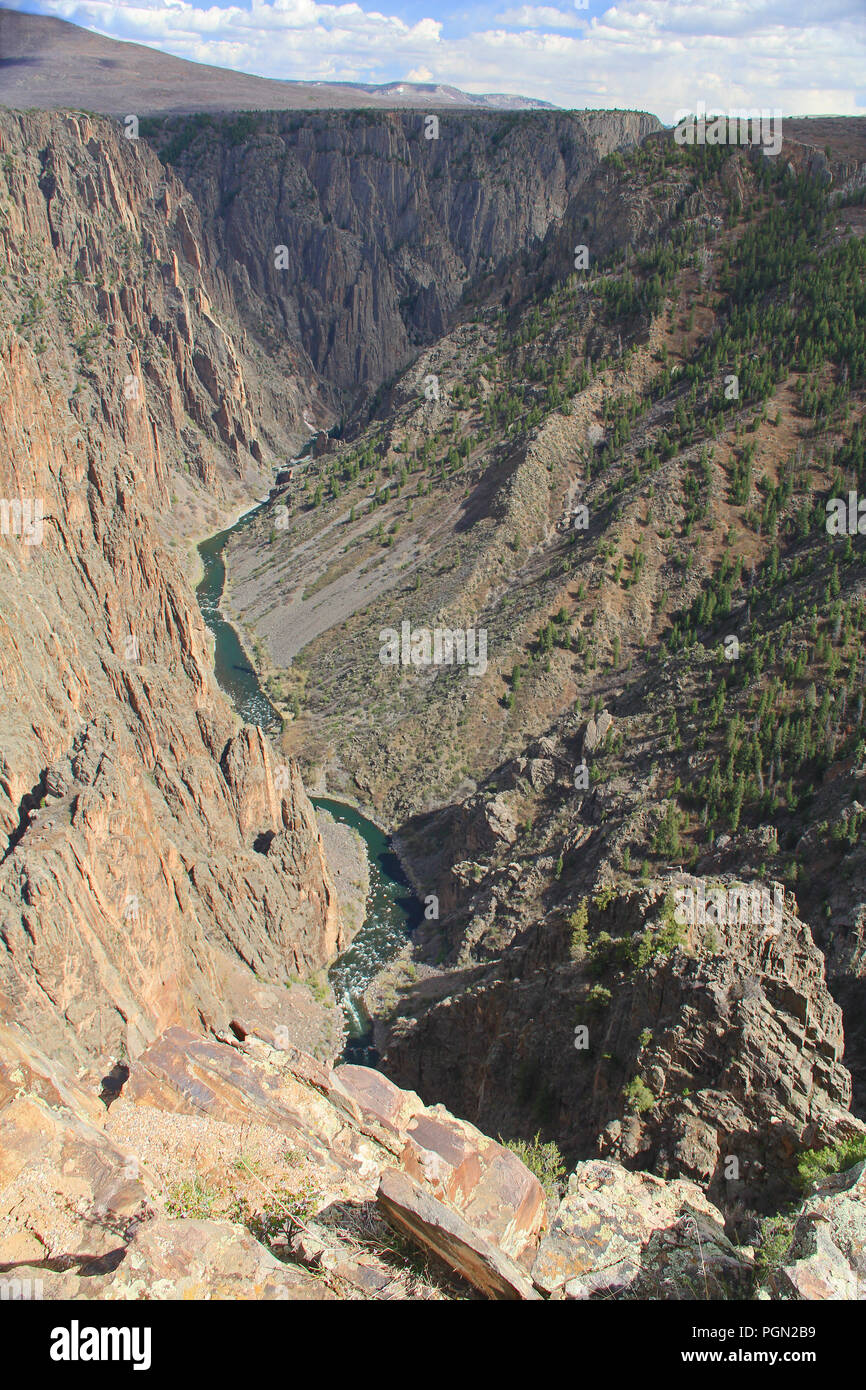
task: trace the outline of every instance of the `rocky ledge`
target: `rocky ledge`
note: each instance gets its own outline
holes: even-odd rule
[[[427,1106],[374,1070],[348,1065],[330,1068],[294,1049],[278,1050],[256,1040],[231,1046],[174,1026],[148,1047],[117,1088],[98,1095],[43,1055],[15,1028],[0,1029],[0,1276],[51,1299],[374,1299],[480,1297],[518,1300],[619,1298],[686,1299],[767,1297],[829,1299],[866,1297],[866,1224],[862,1194],[866,1164],[819,1183],[789,1224],[785,1253],[765,1280],[752,1248],[735,1246],[726,1236],[722,1215],[694,1183],[628,1171],[615,1161],[592,1160],[578,1164],[559,1204],[515,1153],[439,1106]]]

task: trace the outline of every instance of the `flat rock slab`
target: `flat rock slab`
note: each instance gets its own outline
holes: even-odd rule
[[[317,1121],[326,1115],[330,1120],[330,1133],[325,1128],[319,1138],[328,1139],[341,1123],[326,1104],[318,1101],[306,1078],[300,1085],[287,1066],[280,1066],[179,1027],[172,1027],[151,1044],[131,1066],[123,1097],[134,1104],[183,1113],[199,1113],[230,1122],[242,1123],[257,1119],[299,1140],[319,1127],[313,1123],[313,1112]],[[322,1084],[328,1084],[324,1074]]]
[[[378,1205],[387,1221],[447,1264],[488,1298],[500,1300],[536,1300],[540,1297],[522,1270],[500,1250],[484,1238],[456,1212],[423,1190],[404,1173],[389,1168],[382,1176],[377,1196]]]
[[[404,1129],[412,1118],[425,1107],[417,1093],[400,1089],[379,1071],[355,1065],[346,1064],[336,1068],[332,1076],[342,1091],[354,1101],[363,1116],[374,1119],[396,1131]]]
[[[159,1217],[139,1227],[122,1264],[102,1293],[102,1298],[176,1300],[269,1300],[282,1301],[335,1299],[333,1292],[318,1278],[299,1266],[282,1264],[241,1225],[218,1221]]]

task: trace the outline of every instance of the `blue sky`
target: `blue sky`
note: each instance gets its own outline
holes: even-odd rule
[[[651,109],[665,121],[703,101],[708,109],[777,108],[788,114],[866,114],[866,0],[644,0],[624,0],[612,6],[593,0],[554,0],[543,5],[491,0],[473,6],[445,0],[352,0],[348,3],[320,3],[316,0],[241,0],[237,3],[207,3],[203,0],[125,0],[117,5],[88,0],[2,0],[7,6],[58,16],[116,38],[146,43],[178,56],[280,78],[379,82],[403,80],[449,82],[471,92],[510,91],[541,98],[563,106]]]

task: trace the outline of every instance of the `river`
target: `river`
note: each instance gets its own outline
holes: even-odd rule
[[[396,956],[423,912],[397,858],[388,835],[349,804],[326,797],[311,797],[314,806],[328,811],[336,820],[357,830],[366,844],[371,880],[365,919],[351,946],[332,964],[328,975],[345,1016],[348,1034],[343,1060],[373,1065],[377,1059],[371,1040],[372,1024],[363,1006],[363,994],[378,971]],[[249,524],[265,503],[260,504],[241,516],[235,524],[202,542],[198,547],[204,572],[196,592],[202,615],[214,638],[214,667],[217,680],[245,723],[261,726],[272,736],[280,733],[281,719],[265,694],[234,627],[223,617],[220,607],[225,581],[224,549],[230,537]]]

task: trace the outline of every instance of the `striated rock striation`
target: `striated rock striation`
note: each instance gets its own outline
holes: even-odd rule
[[[0,116],[0,306],[0,492],[11,520],[0,538],[0,687],[0,823],[6,841],[0,871],[0,1018],[16,1019],[54,1055],[85,1065],[134,1055],[171,1022],[210,1028],[293,1025],[298,1011],[284,985],[327,965],[346,940],[317,825],[295,766],[278,764],[262,732],[238,726],[212,675],[210,641],[191,590],[181,543],[247,491],[261,471],[260,429],[275,418],[224,287],[208,267],[196,207],[143,143],[125,140],[115,125],[88,116]],[[326,1009],[306,1008],[305,1026],[333,1048],[335,1027]],[[282,440],[301,409],[299,389],[281,380]]]
[[[607,154],[636,144],[660,126],[656,116],[635,112],[484,114],[462,112],[440,118],[438,139],[425,139],[425,118],[420,112],[274,113],[247,117],[245,129],[236,136],[229,121],[182,118],[158,121],[148,135],[179,173],[196,202],[208,232],[209,250],[249,322],[264,323],[274,344],[287,340],[305,354],[318,375],[344,392],[380,386],[450,327],[464,294],[485,275],[540,246],[549,229],[561,220],[572,194]]]

